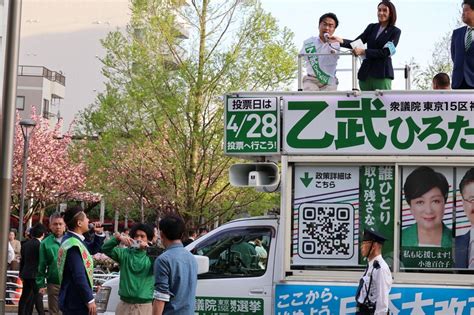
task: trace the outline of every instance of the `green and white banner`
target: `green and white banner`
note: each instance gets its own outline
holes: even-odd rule
[[[197,315],[264,315],[264,303],[263,299],[253,298],[229,297],[208,297],[196,296],[195,313]]]
[[[355,166],[340,167],[330,166],[317,166],[309,164],[300,164],[295,166],[294,175],[295,186],[293,199],[292,250],[292,266],[325,265],[357,266],[358,262],[358,232],[359,200],[359,168]]]
[[[454,267],[454,252],[461,249],[455,247],[455,240],[453,232],[457,215],[453,216],[453,210],[455,203],[455,199],[461,199],[460,196],[455,196],[456,187],[454,186],[455,168],[451,167],[429,167],[423,166],[419,167],[406,166],[401,167],[403,188],[402,186],[401,234],[400,267],[418,269],[448,269]],[[467,168],[461,168],[464,172]]]
[[[292,252],[292,266],[356,266],[365,264],[359,253],[359,236],[364,228],[368,228],[379,231],[390,240],[384,248],[384,256],[388,258],[393,257],[394,196],[394,167],[373,165],[363,166],[319,166],[308,164],[299,164],[295,166],[294,177],[295,188],[293,197]]]
[[[474,94],[421,93],[387,93],[379,96],[372,92],[364,92],[361,96],[355,97],[351,95],[308,95],[283,97],[283,151],[288,154],[367,155],[474,155]]]
[[[226,154],[255,155],[272,155],[280,152],[279,104],[276,97],[226,97],[225,124],[225,145],[224,149]]]
[[[378,231],[384,235],[389,241],[384,244],[383,249],[383,256],[386,261],[390,263],[393,259],[393,241],[394,233],[393,229],[394,221],[395,177],[395,168],[392,166],[360,166],[360,201],[359,205],[360,211],[360,229],[362,232],[365,228]],[[360,264],[365,264],[364,260],[360,259]]]

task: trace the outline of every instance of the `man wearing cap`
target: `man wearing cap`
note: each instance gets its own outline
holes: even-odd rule
[[[386,238],[379,233],[371,230],[365,229],[361,246],[361,253],[363,257],[367,257],[368,264],[364,273],[359,282],[359,286],[356,293],[357,310],[355,315],[377,315],[388,314],[389,294],[391,288],[392,278],[389,267],[382,257],[381,253],[383,244]]]
[[[66,209],[63,217],[67,227],[68,231],[63,238],[58,253],[58,272],[60,285],[59,300],[59,306],[64,315],[95,315],[97,311],[92,289],[93,285],[93,260],[91,255],[99,251],[105,238],[103,230],[98,223],[94,227],[95,236],[92,244],[86,243],[83,234],[89,231],[89,220],[87,216],[80,206],[77,206]]]

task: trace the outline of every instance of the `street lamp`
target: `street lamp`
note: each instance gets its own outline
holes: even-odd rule
[[[26,186],[27,172],[27,165],[29,142],[30,137],[32,131],[36,125],[35,121],[31,119],[24,119],[19,122],[24,140],[23,160],[22,177],[21,190],[20,201],[19,224],[19,239],[22,240],[23,238],[23,227],[24,207],[24,203]]]

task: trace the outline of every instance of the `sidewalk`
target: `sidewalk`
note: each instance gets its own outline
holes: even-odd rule
[[[6,314],[16,314],[18,313],[18,309],[17,305],[5,305],[5,310]]]

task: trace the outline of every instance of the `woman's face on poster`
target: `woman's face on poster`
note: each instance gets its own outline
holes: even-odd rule
[[[463,208],[467,217],[472,225],[474,225],[474,182],[471,182],[464,186],[462,193],[463,204]]]
[[[430,190],[421,196],[417,198],[412,199],[410,204],[410,208],[411,212],[415,219],[418,225],[418,228],[427,229],[432,229],[440,227],[442,225],[442,221],[445,209],[445,200],[443,195],[440,189],[435,187]]]

